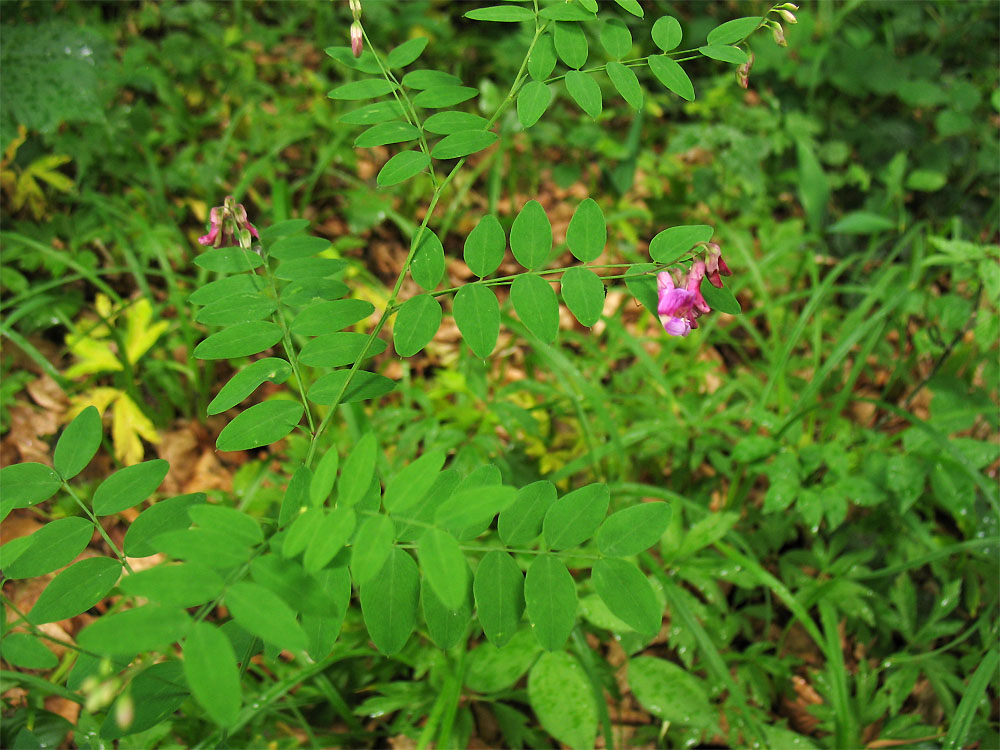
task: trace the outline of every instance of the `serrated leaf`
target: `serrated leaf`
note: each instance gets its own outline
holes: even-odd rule
[[[390,158],[381,169],[378,174],[376,180],[379,186],[386,187],[398,184],[424,171],[430,164],[430,157],[420,151],[403,151]]]
[[[491,131],[478,129],[458,132],[446,136],[434,146],[431,152],[432,157],[438,159],[446,159],[461,158],[488,148],[499,140],[499,136]]]
[[[359,100],[373,98],[387,94],[398,89],[397,84],[381,78],[372,78],[344,84],[330,91],[327,97],[337,100]]]
[[[647,58],[650,69],[663,86],[687,101],[694,101],[695,95],[692,82],[684,70],[676,61],[663,55],[654,55]]]
[[[586,64],[589,53],[589,46],[586,35],[580,25],[576,22],[568,22],[556,21],[554,32],[554,48],[559,58],[570,68],[577,69],[581,68]]]
[[[635,74],[630,68],[617,61],[610,61],[606,67],[606,71],[615,88],[630,106],[637,110],[641,110],[643,102],[643,96],[641,87]]]
[[[592,579],[596,591],[613,614],[639,633],[649,636],[656,635],[660,628],[662,619],[662,609],[648,581],[636,565],[621,559],[610,558],[597,560],[592,569]]]
[[[706,225],[685,225],[673,227],[663,230],[653,237],[649,244],[649,253],[651,258],[658,263],[665,264],[671,264],[682,258],[699,243],[710,241],[714,232],[714,227]]]
[[[241,702],[241,684],[236,654],[228,638],[216,627],[204,622],[197,622],[192,625],[183,647],[185,677],[193,696],[215,722],[222,726],[230,726],[238,719]]]
[[[606,484],[594,483],[580,488],[569,493],[556,501],[548,510],[543,521],[543,534],[550,549],[559,550],[579,545],[591,537],[605,518],[610,501],[610,493]]]
[[[474,582],[474,594],[478,618],[485,634],[491,643],[498,648],[506,645],[518,630],[524,608],[524,576],[514,560],[505,552],[493,549],[484,556],[476,570]]]
[[[236,324],[209,336],[196,347],[193,353],[196,358],[209,360],[220,359],[229,359],[257,354],[275,345],[282,337],[281,329],[275,323],[264,321],[256,321]]]
[[[395,548],[391,552],[383,567],[368,583],[361,586],[360,599],[364,619],[370,636],[376,647],[384,654],[394,654],[401,650],[411,634],[416,623],[416,614],[419,601],[419,576],[416,564],[411,556],[401,549]]]
[[[602,96],[600,87],[590,75],[573,69],[565,74],[565,84],[568,92],[581,109],[594,119],[600,116],[602,109]]]
[[[515,258],[523,267],[533,270],[543,265],[547,260],[552,248],[552,227],[546,214],[539,201],[529,200],[522,208],[513,222],[510,232],[510,247]]]
[[[397,121],[390,121],[377,124],[362,133],[355,139],[354,146],[365,148],[405,142],[418,139],[420,135],[420,130],[407,122]]]
[[[605,287],[599,276],[589,269],[578,267],[573,267],[564,272],[561,278],[561,293],[569,309],[582,325],[589,327],[593,326],[600,318],[602,314],[605,300]]]
[[[150,496],[164,480],[170,467],[168,460],[156,459],[121,469],[110,476],[99,485],[93,496],[93,509],[95,514],[99,516],[111,515],[136,505]]]
[[[547,343],[553,342],[558,334],[559,320],[559,305],[557,297],[550,283],[535,274],[523,274],[516,277],[510,288],[510,299],[522,323],[536,336]]]
[[[676,48],[680,43],[683,37],[683,33],[680,25],[676,18],[669,16],[661,16],[654,24],[651,31],[651,37],[655,45],[665,53]]]
[[[527,613],[539,643],[549,651],[557,651],[563,648],[576,621],[577,599],[576,584],[563,562],[558,558],[548,554],[540,554],[529,566],[526,575],[524,593]]]
[[[79,413],[65,429],[57,442],[53,455],[53,464],[55,469],[63,479],[68,480],[79,474],[90,462],[101,445],[102,427],[100,414],[94,406],[89,406]]]
[[[487,214],[481,218],[479,222],[468,236],[464,245],[464,260],[471,271],[481,278],[493,273],[499,266],[503,259],[507,241],[506,235],[502,226],[496,217],[491,214]]]
[[[534,125],[541,117],[548,107],[552,99],[552,92],[549,86],[539,81],[530,81],[520,91],[517,101],[517,113],[520,124],[526,129]]]
[[[297,426],[303,415],[303,408],[301,403],[285,400],[272,400],[253,405],[239,415],[222,430],[217,439],[216,446],[220,451],[229,451],[246,450],[269,445],[284,438]]]
[[[597,532],[596,539],[598,547],[602,554],[611,557],[626,557],[638,554],[656,544],[665,532],[670,522],[672,515],[672,508],[665,502],[649,502],[635,505],[616,512],[606,518]]]
[[[291,374],[292,370],[288,362],[280,358],[268,357],[253,362],[237,372],[223,387],[207,407],[207,415],[213,415],[223,412],[235,406],[249,396],[264,382],[271,382],[277,384],[284,383]]]
[[[480,284],[466,284],[460,288],[453,301],[453,317],[466,343],[477,357],[484,359],[491,354],[496,344],[499,332],[500,320],[499,304],[494,293],[490,288]]]

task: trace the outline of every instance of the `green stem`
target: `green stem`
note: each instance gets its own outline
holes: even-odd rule
[[[65,479],[62,482],[64,488],[70,495],[85,513],[114,554],[119,560],[129,574],[133,573],[125,555],[114,543],[95,515],[91,510],[74,491],[70,484]]]

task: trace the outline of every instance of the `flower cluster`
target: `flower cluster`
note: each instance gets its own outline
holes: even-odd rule
[[[222,247],[239,246],[245,249],[249,249],[252,243],[252,239],[261,239],[255,227],[249,221],[245,207],[241,204],[237,204],[232,196],[226,196],[223,206],[213,207],[210,212],[210,229],[209,233],[198,238],[198,242],[202,245],[218,248]]]
[[[691,329],[697,327],[697,318],[711,311],[700,290],[702,280],[707,277],[710,283],[717,288],[722,288],[721,276],[729,276],[731,273],[721,255],[721,248],[715,243],[706,243],[705,258],[696,260],[688,270],[686,278],[682,278],[679,270],[663,271],[657,275],[658,297],[658,316],[666,332],[675,336],[687,336]]]

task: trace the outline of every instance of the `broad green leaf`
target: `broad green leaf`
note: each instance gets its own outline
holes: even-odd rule
[[[607,241],[607,226],[603,212],[598,203],[591,198],[587,198],[578,205],[570,222],[567,231],[567,243],[574,257],[583,262],[589,262],[598,258],[603,251]]]
[[[572,748],[594,748],[597,731],[598,719],[593,689],[587,675],[575,657],[566,653],[548,653],[542,655],[530,671],[528,682],[528,695],[531,706],[543,728],[556,739]]]
[[[208,325],[228,326],[239,323],[250,322],[266,318],[276,310],[277,306],[275,301],[259,294],[240,294],[229,296],[211,303],[199,310],[194,318],[199,322]]]
[[[627,56],[632,46],[632,37],[627,27],[622,21],[616,18],[610,18],[603,23],[600,34],[600,42],[609,56],[617,60]]]
[[[459,289],[453,301],[453,317],[466,343],[477,357],[484,359],[491,354],[496,344],[499,332],[500,320],[499,304],[494,293],[489,287],[479,284],[466,284]]]
[[[467,265],[473,273],[481,278],[493,273],[499,266],[503,259],[506,247],[506,235],[502,226],[496,217],[490,213],[482,217],[477,225],[468,236],[464,245],[464,259]]]
[[[591,537],[605,518],[610,501],[610,493],[606,484],[594,483],[580,488],[569,493],[556,501],[548,510],[543,521],[543,532],[546,542],[550,549],[559,550],[579,545]]]
[[[716,45],[709,45],[698,48],[698,52],[704,56],[716,60],[733,64],[740,65],[747,63],[749,59],[746,52],[737,47],[718,44]]]
[[[165,606],[185,608],[197,606],[213,600],[222,593],[224,582],[222,578],[210,568],[196,563],[187,562],[175,564],[163,564],[123,577],[119,584],[120,589],[131,596],[142,597]]]
[[[336,447],[331,447],[321,457],[311,481],[309,491],[311,505],[317,506],[325,504],[329,499],[336,481],[339,464],[339,454]]]
[[[192,493],[161,500],[143,511],[139,515],[130,525],[124,537],[124,552],[127,556],[136,558],[150,556],[156,553],[156,549],[150,544],[150,540],[163,533],[186,529],[190,524],[188,510],[191,505],[205,502],[207,498],[205,493]]]
[[[606,71],[615,88],[630,106],[637,110],[642,110],[643,98],[642,89],[634,72],[628,67],[617,61],[610,61],[606,67]]]
[[[266,321],[256,321],[236,324],[211,335],[195,347],[194,356],[200,359],[229,359],[257,354],[276,344],[282,337],[281,329],[275,323]]]
[[[563,562],[558,558],[548,554],[540,554],[529,566],[526,575],[524,593],[527,613],[534,629],[535,635],[542,647],[550,651],[557,651],[562,649],[575,623],[577,606],[576,584]]]
[[[625,278],[626,286],[636,299],[655,316],[657,315],[658,299],[657,283],[655,276],[652,272],[656,270],[656,266],[650,263],[634,264],[627,272]]]
[[[274,357],[269,357],[255,361],[238,371],[223,387],[207,407],[207,414],[212,415],[221,413],[235,406],[248,397],[264,382],[279,384],[284,383],[291,374],[292,369],[289,363],[283,359]]]
[[[805,211],[810,227],[814,230],[819,230],[824,226],[827,207],[829,201],[831,189],[828,178],[813,148],[805,137],[801,137],[796,140],[796,150],[798,166],[798,189],[800,201]]]
[[[438,450],[430,450],[403,468],[388,482],[383,499],[384,506],[389,513],[394,514],[404,511],[420,503],[433,485],[444,464],[446,457],[445,452]]]
[[[63,620],[85,612],[103,599],[116,584],[122,572],[122,564],[116,560],[104,557],[94,557],[82,560],[70,566],[55,576],[42,592],[28,616],[29,621],[36,625]]]
[[[586,268],[572,267],[562,274],[561,281],[561,292],[567,306],[583,326],[592,327],[601,317],[604,305],[606,291],[603,283],[598,275]]]
[[[436,646],[441,649],[451,649],[467,636],[469,625],[472,615],[472,606],[471,599],[468,595],[468,580],[470,576],[467,563],[463,557],[462,564],[466,571],[466,589],[458,606],[452,610],[444,605],[429,582],[426,576],[421,579],[420,602],[429,635]]]
[[[122,694],[109,710],[99,729],[100,740],[111,741],[127,736],[136,735],[151,729],[168,719],[190,696],[183,678],[182,665],[179,661],[173,660],[154,664],[138,673],[129,683],[127,693]],[[126,700],[133,718],[126,728],[119,726],[116,716],[120,716],[119,709]],[[89,730],[87,734],[96,740],[90,747],[108,747],[108,742],[98,744],[95,731],[92,736]],[[135,737],[132,743],[122,742],[119,747],[134,747],[142,741]],[[82,733],[83,727],[78,725],[78,731]],[[82,722],[86,714],[81,715]]]
[[[457,540],[448,532],[435,528],[430,528],[420,538],[418,544],[418,557],[423,574],[444,606],[450,610],[457,610],[466,598],[468,586],[468,567]]]
[[[586,64],[589,53],[589,47],[587,38],[581,26],[576,22],[568,22],[556,21],[554,32],[554,47],[559,58],[570,68],[577,69],[581,68]]]
[[[344,113],[337,118],[339,123],[358,125],[375,124],[397,119],[404,114],[400,103],[392,100],[373,103]]]
[[[292,558],[304,551],[317,536],[326,514],[322,508],[314,507],[309,507],[301,511],[291,522],[282,542],[281,553],[285,558]]]
[[[373,98],[384,95],[396,90],[399,86],[383,78],[372,78],[344,84],[330,91],[327,97],[337,100],[360,100]]]
[[[539,36],[528,62],[528,70],[532,80],[543,82],[551,75],[556,63],[556,57],[551,33],[547,32]]]
[[[400,121],[391,121],[375,125],[359,135],[354,142],[354,147],[372,147],[405,142],[418,139],[420,134],[419,129],[408,123]]]
[[[368,301],[356,299],[339,300],[315,303],[300,312],[290,324],[291,331],[298,334],[312,336],[335,332],[364,319],[374,312],[374,305]]]
[[[430,157],[420,151],[411,151],[399,152],[389,159],[383,166],[379,172],[376,179],[379,186],[384,187],[395,185],[413,177],[426,169],[430,163]]]
[[[555,21],[594,21],[596,17],[594,13],[585,9],[579,4],[560,3],[543,8],[539,13],[540,17]]]
[[[208,529],[192,528],[164,532],[151,540],[150,544],[158,552],[162,552],[174,558],[199,563],[218,570],[227,570],[245,563],[251,555],[250,545],[233,538],[226,533]]]
[[[413,98],[413,105],[424,108],[440,108],[451,107],[474,98],[479,92],[475,88],[457,85],[447,85],[443,86],[433,86],[422,91]]]
[[[499,22],[517,22],[533,20],[535,16],[532,10],[521,6],[511,5],[505,5],[503,6],[493,6],[471,10],[465,13],[465,17],[473,20]]]
[[[515,561],[507,553],[500,550],[492,550],[484,556],[476,570],[474,582],[474,594],[478,618],[486,636],[494,646],[501,647],[508,643],[518,630],[524,608],[524,576]]]
[[[438,159],[450,159],[464,157],[487,148],[497,142],[499,138],[496,133],[486,130],[479,129],[457,132],[446,136],[434,146],[431,152],[432,157]]]
[[[513,547],[528,544],[538,537],[542,530],[542,523],[544,516],[557,497],[556,486],[546,480],[540,480],[519,489],[513,503],[499,515],[498,530],[501,540],[507,545]]]
[[[343,391],[343,396],[338,403],[351,403],[357,401],[377,398],[390,392],[394,389],[395,385],[394,381],[379,374],[361,370],[355,371],[353,378],[345,390],[343,390],[349,375],[349,370],[343,369],[325,375],[318,379],[308,391],[307,396],[310,401],[323,405],[332,405],[338,395]]]
[[[502,475],[498,467],[493,464],[485,464],[478,467],[462,478],[451,494],[460,493],[471,490],[486,488],[499,488],[502,484]],[[476,538],[487,530],[493,522],[493,515],[486,515],[479,518],[469,525],[462,527],[456,525],[449,529],[459,541],[466,541]],[[442,503],[449,498],[441,498]]]
[[[353,506],[360,501],[371,484],[375,474],[375,462],[377,448],[373,432],[366,432],[352,449],[343,465],[338,487],[337,502],[339,506]]]
[[[522,208],[513,222],[510,232],[510,246],[515,259],[523,266],[531,270],[541,267],[547,260],[552,248],[552,227],[546,214],[539,201],[529,200]]]
[[[628,682],[635,697],[643,707],[662,720],[682,725],[701,725],[707,718],[716,714],[710,702],[702,681],[672,662],[652,657],[640,657],[628,661]]]
[[[644,11],[638,0],[615,0],[619,6],[631,14],[642,19],[644,16]]]
[[[749,36],[766,20],[761,17],[744,17],[728,21],[712,29],[707,36],[708,45],[731,45],[739,42]]]
[[[259,544],[264,541],[264,536],[256,519],[242,511],[222,505],[208,504],[195,504],[188,509],[188,514],[191,519],[199,528],[213,530],[250,545]]]
[[[881,215],[862,211],[858,211],[847,214],[827,229],[830,233],[845,234],[876,234],[892,230],[896,226],[891,220]]]
[[[426,132],[443,135],[448,135],[464,131],[477,130],[485,130],[489,123],[487,119],[475,114],[463,112],[450,111],[433,114],[423,122],[423,128]]]
[[[663,86],[687,101],[693,101],[695,97],[693,85],[685,70],[674,60],[663,55],[652,55],[647,59],[650,69]]]
[[[331,247],[329,240],[319,237],[299,235],[280,239],[268,250],[268,256],[276,258],[283,261],[287,261],[311,257]]]
[[[405,512],[393,514],[393,519],[396,524],[397,530],[396,535],[399,542],[415,542],[434,521],[434,516],[438,506],[452,494],[462,481],[460,474],[453,469],[446,469],[438,473],[430,490],[424,495],[423,499]]]
[[[537,641],[527,627],[518,631],[500,648],[488,641],[481,643],[469,653],[466,662],[465,683],[468,688],[479,693],[493,693],[510,688],[525,674],[535,661],[541,650]]]
[[[335,593],[327,587],[329,579],[327,570],[316,575],[309,574],[298,562],[278,555],[266,554],[255,558],[250,564],[250,570],[253,582],[262,586],[278,596],[297,613],[308,614],[331,614],[338,610],[339,593],[335,598]]]
[[[724,285],[722,288],[717,288],[710,284],[704,284],[701,291],[708,305],[714,310],[724,313],[734,315],[738,315],[742,313],[742,309],[738,301],[728,287]]]
[[[380,65],[370,50],[364,49],[360,57],[355,57],[351,46],[342,45],[328,47],[324,50],[326,54],[346,67],[371,75],[379,75],[381,71]]]
[[[95,530],[93,524],[83,517],[67,517],[47,523],[28,537],[22,537],[26,547],[14,560],[9,555],[8,545],[3,546],[3,574],[5,578],[14,579],[30,578],[44,575],[71,563],[88,545]]]
[[[526,129],[534,125],[541,117],[548,107],[552,99],[552,92],[550,87],[541,81],[529,81],[521,90],[517,99],[517,113],[520,124]]]
[[[340,273],[346,268],[347,264],[345,260],[337,258],[315,257],[303,257],[283,260],[273,274],[275,278],[289,281],[308,282],[332,277]]]
[[[359,527],[352,544],[351,567],[354,579],[358,585],[363,587],[377,575],[394,549],[395,527],[392,521],[385,515],[377,514],[366,518]]]
[[[683,37],[683,33],[680,25],[676,18],[669,16],[661,16],[653,25],[651,32],[651,37],[655,45],[664,52],[669,52],[679,45]]]
[[[237,275],[222,278],[205,284],[190,294],[187,298],[188,303],[199,305],[206,305],[236,294],[250,294],[257,293],[264,287],[264,280],[255,275]]]
[[[93,509],[95,514],[99,516],[111,515],[136,505],[150,496],[164,480],[170,467],[168,460],[156,459],[121,469],[110,476],[99,485],[93,496]]]
[[[387,63],[389,68],[393,69],[397,69],[405,67],[416,61],[420,56],[426,47],[429,41],[429,37],[415,37],[404,42],[391,50],[387,56]]]
[[[346,567],[337,567],[324,570],[317,574],[316,578],[333,603],[332,607],[319,614],[302,613],[302,625],[310,640],[309,651],[310,657],[317,661],[329,656],[340,632],[349,604],[352,591],[350,574]]]
[[[299,355],[299,363],[313,367],[337,367],[352,364],[361,357],[369,338],[368,334],[349,331],[343,331],[320,335],[306,343],[302,348]],[[386,344],[383,339],[375,338],[365,354],[365,358],[377,355],[386,349]]]
[[[616,512],[606,518],[596,533],[596,542],[602,554],[611,557],[628,557],[646,550],[658,542],[668,527],[672,516],[671,506],[664,502],[646,502],[629,507]]]
[[[565,76],[565,83],[567,90],[575,102],[593,119],[597,119],[602,111],[602,95],[600,87],[589,74],[574,70],[570,70]]]
[[[318,525],[315,533],[306,548],[302,563],[307,572],[317,572],[326,566],[341,551],[351,538],[356,526],[356,514],[352,508],[345,506],[341,506],[330,513],[325,515]]]
[[[412,557],[403,550],[393,547],[384,565],[371,580],[360,587],[360,601],[364,620],[371,638],[377,648],[384,654],[394,654],[401,650],[415,627],[419,595],[419,576],[417,566]]]
[[[402,80],[403,86],[413,89],[425,90],[433,87],[454,86],[461,86],[461,80],[455,76],[441,71],[423,69],[412,71],[406,74]]]
[[[200,254],[194,258],[194,263],[198,266],[210,271],[222,273],[237,273],[245,271],[250,271],[263,265],[263,260],[256,252],[238,247],[217,248]]]
[[[18,632],[7,635],[0,644],[0,650],[3,660],[16,667],[27,669],[50,669],[58,665],[59,661],[55,654],[50,650],[35,636],[31,634]]]
[[[94,406],[89,406],[77,415],[64,430],[59,439],[54,450],[53,459],[54,468],[62,478],[67,480],[76,476],[88,465],[101,445],[102,427],[100,414]],[[8,489],[5,483],[3,489],[6,495]]]
[[[213,721],[224,727],[234,724],[238,718],[241,702],[241,683],[236,654],[229,640],[216,626],[203,622],[196,622],[191,627],[183,646],[183,664],[185,678],[193,696]]]
[[[61,486],[60,476],[50,468],[40,463],[26,462],[0,468],[0,485],[3,491],[4,507],[8,509],[32,506],[50,498]]]
[[[303,415],[303,407],[298,401],[272,400],[253,405],[241,413],[221,431],[216,442],[217,450],[226,451],[246,450],[272,444],[284,438],[297,426]]]
[[[104,655],[133,655],[144,651],[161,650],[184,638],[191,624],[190,618],[184,610],[150,604],[114,614],[102,616],[78,634],[77,641],[82,648]]]
[[[419,246],[415,235],[410,247],[416,246],[410,266],[411,277],[425,290],[430,291],[437,287],[444,275],[445,267],[445,258],[442,243],[434,232],[425,227],[419,235]]]
[[[510,288],[510,299],[522,323],[535,335],[547,343],[553,342],[558,334],[559,318],[559,305],[557,297],[549,282],[534,274],[523,274],[516,277]]]
[[[304,219],[287,219],[271,225],[264,229],[260,232],[262,245],[269,248],[273,247],[273,244],[302,231],[308,227],[310,222]]]
[[[234,619],[247,631],[259,637],[265,642],[290,651],[298,651],[307,649],[308,640],[297,620],[293,611],[283,600],[270,590],[258,584],[245,581],[240,581],[229,587],[225,597],[225,603]]]
[[[282,497],[278,518],[278,528],[284,528],[301,514],[306,509],[310,507],[309,498],[309,489],[311,485],[312,472],[304,463],[300,463],[293,469],[291,464],[285,471],[291,474]]]
[[[503,486],[485,486],[456,491],[438,507],[434,517],[436,525],[456,535],[460,535],[466,529],[488,523],[513,502],[516,494],[514,488]]]
[[[710,241],[714,232],[713,227],[706,225],[685,225],[668,228],[658,233],[649,243],[649,253],[651,258],[658,263],[665,264],[671,264],[679,260],[690,251],[699,243]]]
[[[658,633],[662,620],[662,608],[646,578],[635,564],[621,559],[608,558],[597,560],[592,569],[592,579],[596,591],[612,613],[638,632],[651,637]]]

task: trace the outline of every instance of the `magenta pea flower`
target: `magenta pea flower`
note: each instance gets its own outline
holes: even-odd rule
[[[353,22],[350,28],[350,34],[352,53],[355,58],[360,58],[363,50],[363,33],[361,25],[357,22]]]
[[[706,264],[699,260],[692,264],[683,287],[680,286],[679,273],[676,280],[669,271],[660,272],[657,276],[658,296],[658,316],[666,332],[675,336],[687,336],[691,329],[697,327],[697,317],[711,311],[700,291],[700,284],[705,275]]]
[[[233,196],[227,196],[223,205],[212,208],[210,212],[210,232],[198,238],[199,244],[218,248],[222,247],[239,246],[245,249],[249,249],[252,242],[251,238],[260,239],[259,234],[253,224],[249,222],[245,207],[241,204],[236,204]]]
[[[711,284],[717,288],[722,288],[723,285],[720,276],[730,276],[731,272],[722,257],[720,245],[714,243],[708,243],[705,260],[706,276]]]

